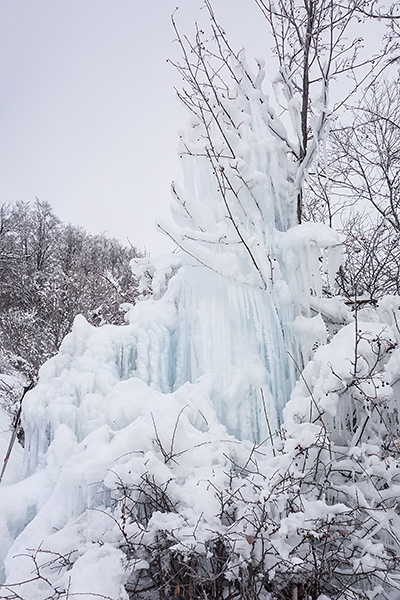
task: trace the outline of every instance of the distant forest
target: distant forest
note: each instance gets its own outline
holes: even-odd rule
[[[82,314],[92,325],[99,326],[106,323],[121,324],[125,321],[119,305],[124,302],[134,303],[137,295],[137,284],[130,266],[131,260],[142,255],[134,246],[125,246],[119,241],[103,234],[97,235],[90,234],[82,227],[64,223],[55,215],[49,203],[37,199],[34,203],[22,202],[0,205],[0,373],[17,375],[34,380],[42,363],[56,353],[64,337],[69,332],[76,314]]]

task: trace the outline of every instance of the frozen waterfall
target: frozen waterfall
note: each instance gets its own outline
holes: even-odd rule
[[[327,308],[327,300],[321,301],[321,278],[332,281],[340,260],[340,239],[332,230],[319,224],[296,225],[295,206],[298,189],[294,167],[287,156],[286,133],[261,91],[261,76],[254,80],[242,78],[234,90],[218,99],[205,120],[195,115],[180,139],[184,177],[183,186],[173,185],[172,223],[160,223],[159,228],[174,240],[180,252],[155,259],[143,258],[134,265],[144,299],[133,306],[125,305],[127,325],[91,327],[82,316],[76,318],[72,332],[65,338],[57,355],[41,368],[39,384],[25,397],[23,415],[25,435],[25,478],[17,483],[19,506],[15,509],[6,490],[0,498],[3,519],[0,524],[7,581],[24,581],[31,599],[42,600],[43,579],[30,579],[32,560],[26,548],[62,555],[75,552],[72,570],[62,568],[57,575],[65,589],[79,591],[86,565],[98,565],[92,557],[94,546],[106,564],[111,559],[119,564],[116,590],[109,597],[126,598],[120,588],[125,576],[120,557],[117,518],[113,517],[112,493],[119,497],[119,481],[142,486],[142,473],[151,473],[157,485],[168,486],[171,481],[183,507],[190,504],[186,524],[196,531],[204,509],[196,496],[199,486],[206,486],[216,463],[221,477],[227,477],[222,446],[226,442],[233,454],[240,439],[245,449],[268,438],[278,425],[296,378],[315,343],[324,342],[327,334],[319,310]],[[172,475],[165,464],[174,465],[174,451],[182,458],[177,475]],[[216,519],[211,506],[210,519],[203,517],[205,532]],[[105,546],[95,546],[104,535]],[[43,553],[44,570],[49,558]],[[89,512],[101,506],[100,514]]]
[[[89,414],[96,414],[96,423],[108,420],[98,414],[110,389],[105,383],[138,378],[151,388],[163,394],[173,393],[184,385],[207,378],[211,403],[220,422],[237,438],[260,442],[276,429],[298,373],[308,359],[314,343],[325,342],[326,332],[319,311],[319,299],[322,294],[322,277],[331,282],[340,263],[340,238],[332,230],[319,224],[296,225],[296,174],[285,145],[286,133],[261,90],[262,76],[251,82],[242,80],[224,101],[217,102],[218,121],[206,120],[195,115],[180,137],[180,153],[184,174],[183,187],[173,183],[172,222],[159,224],[159,228],[174,240],[179,250],[178,254],[156,260],[143,258],[134,265],[145,299],[127,310],[128,325],[121,328],[108,326],[99,330],[78,324],[65,341],[58,356],[45,366],[43,373],[53,370],[55,381],[66,371],[69,383],[47,398],[41,383],[32,396],[35,408],[31,412],[27,401],[25,420],[31,462],[38,453],[44,453],[58,423],[68,424],[80,440],[88,431]],[[47,438],[42,434],[47,419]]]

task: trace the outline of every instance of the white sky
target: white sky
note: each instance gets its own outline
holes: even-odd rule
[[[179,86],[179,76],[165,59],[179,57],[169,16],[179,6],[176,18],[183,31],[192,33],[195,19],[205,19],[200,0],[3,0],[0,4],[0,203],[19,200],[32,201],[37,197],[49,202],[62,220],[83,226],[93,233],[104,232],[125,242],[127,237],[134,244],[155,254],[171,248],[169,241],[155,230],[154,223],[158,217],[164,218],[169,215],[170,181],[182,179],[177,155],[178,129],[185,124],[186,113],[175,97],[174,86]],[[214,0],[213,6],[235,47],[250,46],[256,55],[269,55],[269,45],[265,44],[264,21],[252,0]]]

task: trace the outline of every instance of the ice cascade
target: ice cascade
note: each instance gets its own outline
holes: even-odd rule
[[[68,537],[78,540],[72,575],[64,574],[72,596],[79,587],[88,555],[92,556],[100,527],[95,521],[103,518],[104,532],[114,523],[104,511],[110,507],[110,473],[124,472],[127,478],[140,477],[132,465],[136,458],[145,469],[157,463],[155,471],[163,477],[165,465],[172,457],[179,428],[182,456],[193,445],[184,476],[176,477],[176,494],[192,476],[194,491],[206,478],[199,448],[211,448],[205,456],[207,470],[219,459],[212,456],[215,441],[233,444],[239,439],[261,442],[277,428],[297,375],[315,345],[325,341],[326,331],[320,312],[327,310],[327,303],[321,301],[321,275],[331,283],[340,260],[340,239],[332,230],[319,224],[296,225],[296,200],[298,192],[294,166],[282,141],[288,136],[261,91],[262,69],[257,78],[238,77],[236,87],[218,98],[209,97],[207,106],[196,113],[181,136],[180,147],[184,176],[183,187],[173,184],[173,223],[159,223],[159,228],[174,240],[180,252],[167,257],[141,259],[134,266],[144,299],[133,306],[125,306],[127,325],[91,327],[82,316],[76,318],[72,331],[64,340],[58,354],[41,368],[39,384],[25,397],[23,415],[25,435],[25,478],[17,483],[20,506],[15,511],[6,490],[0,498],[3,516],[0,527],[8,581],[29,580],[33,560],[25,548],[49,549],[61,557],[71,545]],[[90,563],[112,560],[121,576],[108,596],[127,599],[122,590],[125,574],[112,537],[96,550],[98,557]],[[41,600],[45,581],[39,578],[32,583],[38,591],[28,597]],[[88,510],[102,507],[98,514]],[[189,501],[195,502],[195,490]]]
[[[174,240],[179,250],[178,254],[157,259],[141,259],[134,264],[144,299],[127,310],[128,325],[122,328],[110,327],[96,330],[78,321],[56,357],[44,370],[54,369],[54,379],[65,371],[69,373],[68,390],[59,387],[58,396],[64,399],[56,403],[39,390],[34,412],[24,411],[31,461],[44,454],[57,424],[66,423],[80,440],[89,432],[89,414],[103,414],[104,395],[110,393],[97,366],[104,363],[111,379],[116,378],[122,383],[135,377],[162,394],[173,393],[188,382],[194,384],[205,376],[209,382],[211,403],[220,421],[234,437],[260,442],[278,425],[298,373],[308,359],[314,345],[326,340],[326,331],[321,315],[322,277],[331,282],[340,263],[340,237],[326,226],[310,223],[296,226],[296,201],[298,189],[294,164],[288,156],[286,132],[261,89],[263,73],[261,64],[258,77],[250,77],[244,60],[240,65],[243,71],[233,89],[218,98],[208,98],[202,111],[193,111],[192,120],[180,136],[180,149],[184,178],[183,187],[173,184],[172,223],[159,223],[158,228]],[[73,362],[64,362],[66,349]],[[46,421],[47,440],[42,437]]]

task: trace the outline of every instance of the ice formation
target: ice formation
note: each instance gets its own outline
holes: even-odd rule
[[[313,345],[326,341],[326,332],[320,315],[323,277],[332,284],[340,262],[340,236],[327,227],[311,223],[296,225],[295,202],[296,198],[295,171],[282,142],[288,136],[261,91],[262,72],[250,83],[238,85],[223,108],[216,106],[218,121],[204,121],[196,115],[182,136],[180,149],[184,175],[183,189],[174,184],[172,212],[175,224],[161,224],[160,228],[172,238],[183,252],[179,295],[174,302],[179,306],[171,386],[174,390],[186,381],[195,382],[200,376],[212,374],[214,381],[211,398],[219,419],[238,438],[259,441],[267,437],[269,427],[275,430],[282,417],[282,410],[294,385],[298,371],[308,359]],[[301,328],[299,318],[308,319],[314,316],[314,323]]]
[[[41,548],[33,559],[47,565],[45,551],[61,557],[70,552],[72,568],[60,572],[57,582],[78,599],[85,600],[100,592],[94,583],[85,596],[85,573],[88,568],[95,575],[107,561],[114,566],[115,578],[104,582],[100,593],[114,599],[126,599],[124,557],[119,550],[110,510],[113,487],[156,463],[152,473],[163,479],[166,464],[178,451],[188,455],[172,477],[181,506],[186,506],[186,526],[194,528],[203,508],[194,496],[214,469],[221,481],[226,477],[221,439],[232,449],[237,440],[260,442],[276,429],[296,378],[296,369],[301,369],[315,343],[325,342],[326,332],[319,311],[326,311],[321,296],[321,275],[332,280],[340,258],[340,238],[322,225],[296,225],[294,171],[280,142],[281,125],[275,120],[258,83],[242,85],[233,91],[217,124],[212,122],[213,156],[208,155],[210,131],[196,117],[180,138],[184,178],[183,190],[174,184],[173,224],[159,225],[175,241],[182,253],[157,260],[144,259],[135,265],[144,299],[127,309],[127,325],[94,328],[79,316],[57,355],[41,368],[39,385],[25,398],[23,416],[25,439],[24,477],[11,488],[1,489],[3,512],[0,524],[4,555],[13,542],[5,561],[8,582],[28,580],[33,558],[25,549]],[[29,600],[45,598],[46,580],[38,578],[27,584]],[[204,533],[213,521],[213,502],[204,518]],[[21,499],[18,508],[8,503],[9,493]],[[97,536],[103,536],[103,546],[95,546]]]

